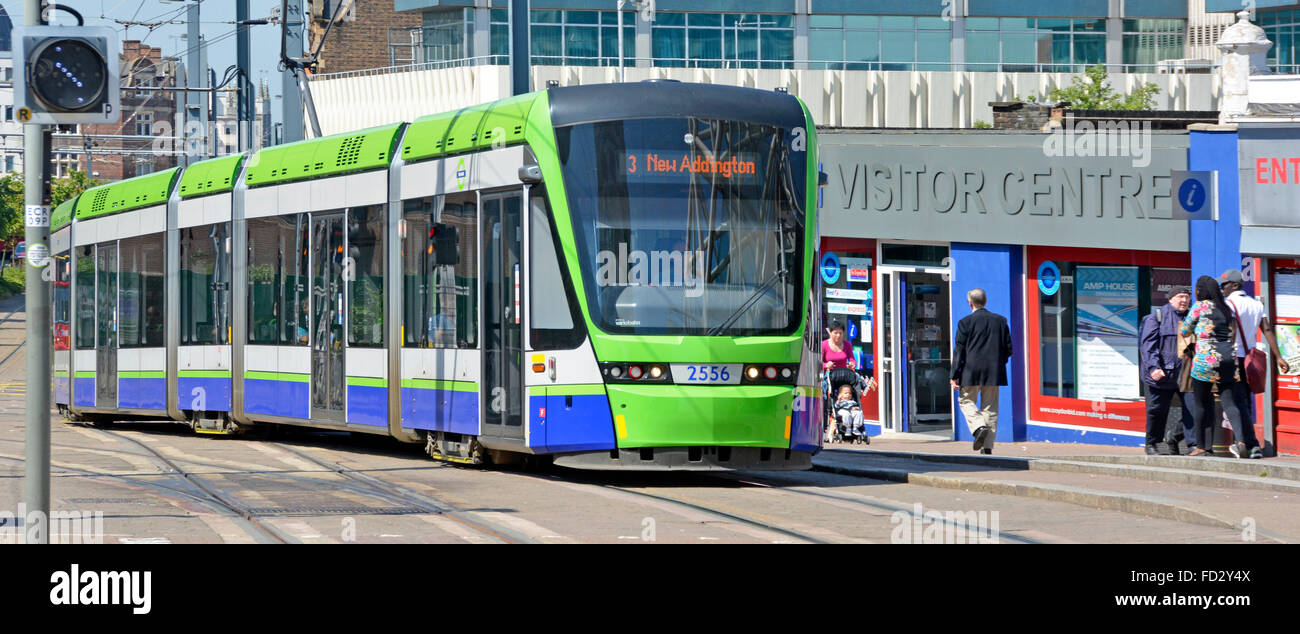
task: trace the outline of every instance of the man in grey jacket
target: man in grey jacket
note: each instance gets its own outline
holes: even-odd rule
[[[1191,394],[1180,393],[1178,381],[1183,362],[1177,349],[1179,327],[1191,304],[1190,287],[1176,286],[1167,292],[1168,303],[1159,307],[1143,319],[1139,335],[1141,378],[1147,389],[1146,402],[1147,416],[1145,450],[1148,455],[1160,454],[1157,445],[1169,437],[1167,454],[1179,455],[1179,436],[1185,437],[1188,451],[1195,447],[1194,423],[1188,405]],[[1167,436],[1166,430],[1170,409],[1175,401],[1181,406],[1181,431]]]

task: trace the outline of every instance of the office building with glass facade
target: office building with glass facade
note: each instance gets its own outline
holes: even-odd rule
[[[623,50],[620,59],[618,0],[534,0],[530,17],[532,65],[619,65],[664,67],[874,70],[961,70],[1023,72],[1078,72],[1083,66],[1105,63],[1130,72],[1150,72],[1160,60],[1183,58],[1188,10],[1185,0],[1063,0],[1047,3],[1035,0],[757,0],[730,2],[723,0],[657,0],[652,16],[629,9],[622,14]],[[479,63],[508,64],[509,45],[507,0],[394,0],[396,10],[422,12],[421,57],[423,62],[475,60]]]
[[[1267,54],[1268,66],[1278,73],[1293,74],[1300,73],[1300,59],[1297,55],[1300,51],[1300,42],[1297,42],[1297,34],[1300,30],[1300,0],[1253,0],[1257,13],[1250,18],[1252,22],[1264,29],[1266,36],[1274,44]],[[1242,10],[1242,2],[1238,0],[1205,0],[1206,10],[1210,12],[1234,12]]]

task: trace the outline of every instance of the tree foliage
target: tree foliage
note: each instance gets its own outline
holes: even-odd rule
[[[11,172],[0,178],[0,239],[8,239],[22,236],[25,229],[25,218],[24,175],[17,172]],[[72,170],[67,177],[51,179],[51,209],[60,204],[99,184],[97,180],[90,177],[84,172]]]
[[[1156,84],[1149,82],[1137,88],[1127,95],[1120,94],[1111,87],[1105,67],[1100,64],[1088,68],[1082,76],[1077,75],[1072,78],[1070,86],[1062,88],[1054,88],[1048,92],[1048,100],[1056,102],[1069,102],[1073,108],[1088,110],[1151,110],[1155,108],[1155,98],[1161,90]]]

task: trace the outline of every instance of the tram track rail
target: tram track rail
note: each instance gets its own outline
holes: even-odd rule
[[[244,519],[226,506],[205,493],[196,491],[196,487],[178,487],[148,480],[156,476],[175,475],[162,472],[155,474],[113,474],[52,462],[51,467],[70,477],[76,477],[97,479],[146,490],[151,494],[169,501],[182,499],[206,508],[224,517],[241,520]],[[0,459],[21,464],[25,461],[21,458],[0,455]],[[261,533],[262,531],[254,529],[249,533]]]
[[[128,442],[144,450],[173,473],[205,495],[218,506],[224,509],[230,514],[239,518],[257,532],[278,543],[287,544],[296,541],[268,523],[261,522],[250,510],[234,501],[218,487],[208,482],[203,478],[181,467],[162,453],[145,443],[126,434],[105,429],[91,427],[98,432]]]
[[[893,513],[903,513],[913,520],[921,519],[927,522],[932,522],[956,529],[970,530],[970,527],[954,522],[943,515],[932,515],[918,514],[915,508],[857,495],[845,495],[827,491],[809,491],[801,487],[807,485],[786,485],[772,482],[758,473],[719,473],[701,472],[701,476],[724,480],[762,489],[768,489],[784,493],[841,502]],[[998,538],[1024,544],[1042,544],[1046,542],[1019,535],[1008,533],[999,533]],[[976,534],[981,537],[989,537],[981,531]]]
[[[360,484],[378,496],[424,509],[428,512],[440,515],[465,527],[498,541],[509,544],[532,543],[537,541],[507,527],[476,517],[473,513],[448,502],[378,477],[359,469],[354,469],[286,443],[270,441],[270,445],[316,465],[343,478]]]
[[[518,477],[532,477],[563,485],[591,487],[641,500],[648,500],[669,505],[690,513],[700,514],[737,527],[760,531],[774,536],[783,536],[803,543],[820,544],[832,543],[821,537],[813,535],[801,530],[780,525],[714,506],[665,494],[646,491],[642,487],[614,484],[601,480],[610,477],[611,472],[602,472],[595,474],[566,470],[563,474],[540,472],[526,474],[512,473],[508,474]],[[617,477],[634,477],[639,474],[625,473]]]

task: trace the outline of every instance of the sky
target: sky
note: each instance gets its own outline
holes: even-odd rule
[[[155,0],[62,0],[58,4],[71,7],[81,13],[88,25],[111,26],[117,31],[119,42],[129,39],[140,40],[149,45],[161,48],[164,56],[180,55],[182,63],[186,61],[184,54],[188,47],[187,40],[181,38],[187,31],[185,20],[190,2]],[[236,63],[235,0],[201,0],[201,32],[208,43],[208,65],[216,71],[219,80],[227,67]],[[281,121],[281,74],[276,69],[280,51],[280,27],[277,23],[263,26],[249,26],[252,68],[251,77],[254,87],[264,78],[269,82],[272,98],[273,122]],[[281,4],[281,0],[250,0],[249,19],[267,19]],[[16,26],[23,24],[23,2],[19,0],[0,0]],[[75,18],[64,12],[55,12],[50,21],[55,24],[75,25]],[[152,28],[145,26],[124,26],[114,20],[155,23],[170,22]]]

